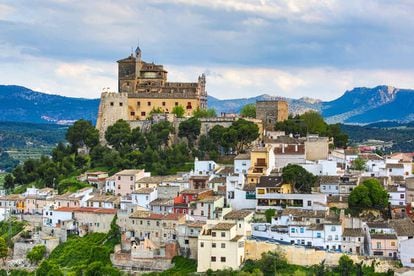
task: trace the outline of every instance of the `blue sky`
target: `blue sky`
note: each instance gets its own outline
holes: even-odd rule
[[[309,97],[327,100],[340,96],[344,91],[357,86],[373,86],[385,84],[403,88],[414,88],[414,16],[414,1],[291,0],[282,1],[250,0],[215,0],[93,1],[41,1],[0,1],[0,83],[22,85],[44,92],[71,96],[93,98],[98,97],[104,86],[116,90],[117,67],[115,61],[128,55],[133,47],[139,42],[145,60],[166,65],[171,81],[193,81],[203,72],[207,74],[207,88],[210,95],[220,98],[250,97],[265,93],[294,98]]]

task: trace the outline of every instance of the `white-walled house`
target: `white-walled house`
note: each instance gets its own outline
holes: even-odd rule
[[[406,188],[402,186],[398,186],[396,185],[394,186],[388,186],[387,188],[389,199],[389,203],[393,206],[405,206],[406,204]]]
[[[116,189],[115,182],[116,177],[114,176],[106,178],[105,183],[105,187],[104,189],[106,193],[116,194],[115,193]]]
[[[194,175],[212,175],[214,172],[218,167],[218,166],[214,161],[210,160],[202,161],[197,158],[195,158],[194,165]]]
[[[338,173],[337,162],[332,160],[316,160],[318,161],[298,164],[311,173],[318,176],[334,176],[338,175]]]
[[[267,223],[254,223],[252,226],[252,235],[259,238],[268,239],[283,244],[292,244],[304,246],[309,246],[327,250],[341,251],[342,233],[342,228],[341,223],[336,216],[328,216],[327,212],[323,211],[295,209],[290,208],[282,211],[280,215],[273,219],[271,224]]]
[[[155,188],[140,188],[132,193],[131,196],[132,200],[132,204],[138,206],[145,208],[149,210],[151,207],[150,208],[150,203],[156,199],[157,199],[157,189]]]
[[[244,153],[237,155],[234,159],[234,173],[237,174],[243,174],[243,175],[247,174],[248,170],[250,167],[251,166],[250,153]]]

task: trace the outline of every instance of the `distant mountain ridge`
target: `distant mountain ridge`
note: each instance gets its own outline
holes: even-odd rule
[[[331,101],[323,101],[306,97],[296,99],[277,97],[265,94],[250,98],[232,99],[221,100],[208,95],[208,106],[216,109],[217,113],[239,113],[243,106],[250,103],[254,103],[259,100],[282,99],[288,101],[290,113],[300,114],[309,110],[319,111],[329,123],[338,123],[365,124],[388,121],[403,122],[414,121],[414,90],[406,89],[400,89],[390,86],[383,85],[372,88],[360,87],[347,91],[340,97]],[[95,123],[100,99],[93,99],[73,98],[36,92],[22,86],[6,85],[0,85],[0,121],[9,121],[41,123],[67,124],[82,118]]]
[[[35,123],[69,124],[72,122],[81,118],[95,122],[97,115],[99,103],[99,99],[92,99],[74,98],[48,94],[37,92],[21,86],[11,85],[0,85],[0,121],[28,122]]]

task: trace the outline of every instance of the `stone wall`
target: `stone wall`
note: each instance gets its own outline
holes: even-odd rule
[[[245,259],[251,259],[256,260],[261,258],[262,253],[270,251],[277,251],[282,252],[290,264],[305,266],[309,266],[319,264],[324,260],[326,265],[331,266],[337,265],[339,260],[343,253],[330,252],[322,250],[317,250],[300,246],[284,245],[266,242],[259,242],[250,240],[245,242]],[[369,264],[374,260],[379,263],[376,267],[377,272],[385,272],[389,269],[395,269],[393,261],[383,260],[377,258],[369,259],[355,255],[347,255],[355,262],[365,261],[363,262]]]
[[[271,101],[256,101],[256,118],[262,120],[266,130],[273,130],[276,122],[280,122],[288,119],[288,104],[286,101],[278,100],[273,100]]]
[[[121,119],[128,120],[128,94],[126,93],[105,92],[101,94],[101,98],[99,107],[97,120],[96,127],[99,131],[100,137],[100,141],[103,142],[105,141],[104,137],[106,129],[117,121]]]

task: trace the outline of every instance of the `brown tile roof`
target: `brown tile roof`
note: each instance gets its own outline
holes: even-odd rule
[[[206,221],[188,221],[186,222],[187,226],[187,227],[196,228],[202,228],[206,223]]]
[[[318,183],[321,184],[339,184],[340,180],[340,177],[338,176],[319,176],[318,179]]]
[[[399,163],[396,164],[392,163],[388,163],[387,165],[386,163],[386,168],[404,168],[404,165]]]
[[[367,222],[367,226],[370,228],[378,228],[385,229],[390,228],[390,226],[388,222],[384,221],[378,221],[374,222]]]
[[[373,239],[397,239],[397,236],[394,234],[390,234],[376,233],[371,233],[370,235],[372,240]]]
[[[172,206],[174,205],[174,201],[173,199],[163,198],[160,198],[156,199],[150,202],[149,205],[166,206]]]
[[[319,218],[323,218],[326,216],[326,212],[322,210],[311,210],[299,209],[291,208],[287,208],[283,210],[281,214],[284,215],[291,215],[295,217],[300,217]]]
[[[114,175],[127,175],[127,176],[131,175],[135,175],[140,173],[144,170],[134,170],[131,169],[127,170],[123,170],[119,172],[118,172]]]
[[[333,203],[348,202],[348,196],[328,196],[327,198],[327,202],[329,203]]]
[[[366,160],[374,160],[378,161],[383,160],[385,159],[377,154],[373,153],[364,153],[359,155],[360,158]]]
[[[409,219],[400,219],[396,220],[392,220],[389,222],[391,227],[394,228],[395,231],[398,236],[414,236],[414,223]]]
[[[226,220],[230,220],[234,219],[238,220],[239,219],[243,219],[248,216],[254,213],[254,211],[245,209],[243,210],[235,210],[231,211],[225,215],[224,214],[224,219]]]
[[[172,182],[178,178],[178,176],[176,175],[168,175],[166,176],[156,176],[144,177],[136,181],[138,183],[153,183],[160,184],[165,181],[170,182]]]
[[[228,223],[220,222],[222,223],[218,223],[211,228],[213,230],[229,230],[233,227],[237,225],[234,223]]]
[[[213,190],[207,189],[188,189],[181,191],[180,194],[200,194],[206,192],[211,191]]]
[[[207,203],[211,203],[216,201],[224,197],[222,196],[207,196],[203,198],[196,201],[197,202]]]
[[[277,187],[283,184],[283,182],[282,177],[278,176],[261,176],[259,180],[259,183],[255,186],[258,187]]]
[[[182,214],[178,214],[174,213],[168,214],[159,214],[148,211],[143,211],[140,210],[136,211],[129,216],[129,218],[137,218],[153,220],[178,220],[186,215]]]
[[[61,207],[56,209],[53,211],[70,212],[84,212],[88,213],[107,214],[115,214],[117,213],[117,209],[103,208],[83,207]]]
[[[155,190],[152,188],[141,188],[137,190],[131,193],[135,194],[149,194],[153,192]]]
[[[241,153],[237,155],[234,159],[235,160],[250,160],[250,153]]]
[[[118,196],[110,195],[95,195],[86,201],[91,202],[115,202],[119,200],[119,198]]]
[[[230,241],[234,241],[232,242],[238,241],[244,236],[241,235],[237,235],[230,240]]]
[[[245,183],[244,187],[243,188],[244,191],[255,191],[256,189],[256,184],[252,183]]]
[[[209,180],[209,183],[221,183],[225,184],[226,182],[226,177],[214,177],[213,179]]]
[[[359,237],[364,236],[364,234],[362,228],[344,228],[343,232],[343,236],[354,237]]]

